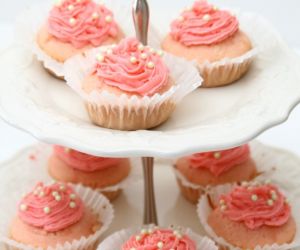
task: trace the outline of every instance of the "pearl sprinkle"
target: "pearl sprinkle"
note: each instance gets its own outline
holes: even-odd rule
[[[21,212],[22,211],[26,211],[28,207],[27,206],[26,204],[21,204],[20,207]]]

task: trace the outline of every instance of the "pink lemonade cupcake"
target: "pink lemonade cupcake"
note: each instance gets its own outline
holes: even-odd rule
[[[205,189],[210,186],[215,186],[230,183],[248,181],[256,177],[257,173],[256,165],[251,156],[249,145],[245,145],[231,149],[217,152],[200,153],[178,159],[175,165],[175,169],[179,175],[177,179],[183,195],[186,199],[193,203],[196,203]],[[196,185],[198,188],[185,185],[180,175],[188,182],[193,185]]]
[[[56,5],[52,9],[45,24],[41,27],[37,34],[36,41],[41,50],[54,60],[60,63],[64,63],[69,58],[90,48],[102,45],[113,44],[118,42],[125,36],[115,21],[113,13],[102,4],[98,4],[91,0],[58,0]]]
[[[291,243],[295,237],[296,231],[296,224],[291,212],[291,207],[287,202],[285,196],[280,192],[276,186],[267,184],[269,185],[259,185],[239,186],[233,189],[229,194],[220,196],[219,206],[209,214],[207,222],[217,236],[222,238],[233,247],[238,247],[242,249],[253,249],[258,246],[262,247],[266,245],[271,245],[275,244],[279,245]]]
[[[192,8],[189,8],[182,12],[181,16],[171,24],[171,31],[164,40],[161,47],[166,51],[177,56],[183,57],[189,60],[194,60],[198,63],[201,75],[204,79],[203,87],[216,87],[229,84],[241,78],[248,70],[250,66],[251,60],[247,60],[237,65],[226,64],[217,66],[213,64],[226,59],[231,59],[238,58],[244,55],[252,49],[252,45],[250,40],[246,34],[239,29],[239,22],[237,18],[227,11],[221,10],[203,0],[195,2]],[[207,63],[211,65],[206,67]]]
[[[104,53],[98,55],[96,64],[92,73],[85,78],[82,84],[83,90],[88,94],[94,91],[103,93],[106,92],[115,96],[121,99],[125,96],[129,98],[136,96],[137,100],[145,98],[147,99],[158,95],[162,95],[169,91],[174,86],[174,82],[170,75],[169,69],[162,59],[161,51],[156,51],[149,47],[142,46],[136,38],[129,38],[121,41],[119,45],[109,49]],[[160,104],[155,106],[151,109],[144,106],[137,108],[123,107],[117,103],[113,105],[87,103],[87,109],[91,119],[94,123],[102,127],[123,130],[130,130],[149,129],[159,125],[167,120],[175,108],[175,103],[168,100]]]
[[[24,245],[45,249],[49,247],[55,247],[59,244],[63,245],[67,242],[71,243],[73,241],[92,235],[102,227],[102,223],[99,220],[97,215],[90,209],[84,205],[81,199],[70,186],[57,183],[49,186],[45,186],[39,182],[32,192],[31,192],[24,197],[19,204],[19,208],[17,216],[13,220],[10,229],[10,238],[15,241]]]
[[[211,250],[218,250],[214,242],[208,238],[196,234],[188,229],[172,229],[150,226],[141,230],[127,229],[117,232],[106,239],[99,245],[98,250],[155,250],[159,249],[164,250],[196,250],[200,249]]]
[[[129,159],[125,158],[108,158],[98,157],[79,152],[71,149],[56,145],[53,148],[53,152],[48,162],[48,172],[53,179],[62,182],[68,182],[76,184],[82,184],[94,189],[102,189],[116,185],[128,177],[131,168]],[[107,191],[101,192],[110,200],[116,199],[121,192],[121,188],[115,191]]]

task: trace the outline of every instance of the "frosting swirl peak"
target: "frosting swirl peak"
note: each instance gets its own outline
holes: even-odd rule
[[[178,19],[172,22],[171,27],[171,36],[177,41],[186,46],[191,46],[210,45],[222,42],[233,35],[237,32],[239,28],[239,24],[237,18],[229,13],[228,11],[218,10],[215,6],[208,4],[206,0],[201,0],[195,2],[192,8],[184,11]]]
[[[51,11],[48,20],[48,32],[61,41],[67,43],[71,43],[75,48],[79,49],[89,45],[96,47],[101,45],[108,37],[115,38],[118,34],[119,28],[113,18],[113,13],[103,5],[97,4],[91,0],[61,0]]]
[[[32,192],[26,195],[21,201],[19,205],[19,218],[25,223],[31,226],[43,229],[47,232],[56,232],[64,229],[78,222],[82,218],[84,211],[84,206],[80,198],[76,195],[71,187],[67,185],[58,183],[45,187],[43,183],[38,183]]]
[[[151,96],[158,92],[168,84],[169,71],[161,57],[161,51],[156,51],[148,46],[144,46],[135,38],[127,38],[122,40],[119,45],[107,50],[106,52],[98,55],[95,70],[96,75],[108,86],[115,87],[123,91],[133,94],[137,94],[143,96]]]
[[[164,250],[168,250],[172,249],[177,250],[196,250],[195,242],[186,235],[181,235],[178,231],[174,231],[169,229],[151,229],[149,230],[143,229],[140,234],[132,236],[121,248],[123,250],[133,250],[131,249],[140,250],[158,250],[156,249]]]
[[[201,168],[208,169],[214,176],[219,176],[225,172],[236,166],[244,163],[250,159],[250,149],[248,144],[242,146],[227,150],[216,152],[201,153],[195,154],[190,157],[189,158],[191,168]]]
[[[245,224],[245,226],[252,230],[262,227],[263,225],[277,227],[284,225],[289,219],[291,215],[291,209],[284,196],[275,185],[263,185],[261,186],[244,186],[236,187],[230,194],[221,196],[220,203],[223,214],[231,220],[237,222],[241,222]]]
[[[121,159],[115,158],[108,158],[98,157],[90,155],[71,149],[56,145],[53,148],[54,153],[58,158],[69,166],[75,169],[82,171],[88,172],[92,172],[105,169],[116,165],[121,161]]]

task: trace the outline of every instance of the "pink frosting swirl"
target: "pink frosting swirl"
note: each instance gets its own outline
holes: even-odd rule
[[[214,176],[219,176],[225,172],[236,166],[244,163],[250,159],[250,150],[249,145],[245,145],[227,150],[215,152],[201,153],[195,154],[188,158],[190,162],[190,167],[195,168],[201,168],[208,169]]]
[[[150,232],[146,230],[144,233],[142,229],[141,234],[132,236],[121,248],[123,250],[133,250],[131,249],[140,250],[158,250],[156,249],[164,250],[168,250],[172,249],[177,250],[196,250],[195,242],[186,235],[179,235],[173,232],[177,232],[167,229],[155,229]]]
[[[54,7],[51,11],[48,20],[48,32],[61,41],[67,43],[71,43],[75,48],[79,49],[89,45],[96,47],[101,45],[106,39],[110,37],[114,38],[118,35],[119,29],[113,18],[113,13],[103,5],[99,5],[91,0],[65,0],[59,5]]]
[[[191,10],[187,10],[182,13],[181,17],[171,23],[171,34],[173,38],[181,43],[186,46],[210,45],[222,42],[233,35],[237,32],[239,28],[239,24],[237,18],[229,13],[228,11],[219,10],[212,5],[208,4],[205,0],[195,2]]]
[[[98,157],[79,152],[72,149],[66,148],[61,146],[55,145],[53,148],[54,153],[58,158],[69,166],[75,169],[86,172],[92,172],[105,169],[111,167],[115,166],[120,163],[120,161],[123,159],[119,158],[108,158]]]
[[[38,183],[32,192],[26,195],[21,201],[19,205],[19,218],[25,223],[31,226],[45,230],[47,232],[56,232],[65,229],[79,221],[83,216],[84,210],[84,206],[80,198],[75,194],[73,189],[69,186],[64,184],[58,184],[58,183],[45,187],[43,183]]]
[[[263,225],[277,227],[284,225],[289,219],[291,215],[291,209],[287,202],[283,194],[279,191],[277,187],[273,185],[264,185],[262,186],[248,186],[236,187],[230,194],[221,196],[220,205],[221,203],[221,209],[226,217],[233,221],[244,223],[249,229],[253,230],[262,227]]]
[[[168,83],[169,71],[167,67],[164,63],[160,55],[160,51],[156,51],[148,47],[142,46],[136,38],[128,38],[121,41],[119,45],[113,48],[101,56],[103,60],[98,60],[96,67],[96,74],[103,80],[104,84],[114,87],[116,87],[121,90],[129,93],[138,94],[142,96],[150,96],[156,93],[164,87]]]

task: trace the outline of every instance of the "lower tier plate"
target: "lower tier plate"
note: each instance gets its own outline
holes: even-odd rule
[[[170,161],[157,159],[155,166],[155,187],[157,202],[157,208],[160,225],[178,225],[188,227],[198,233],[203,234],[204,232],[197,217],[196,206],[189,203],[181,196],[178,190],[174,174],[172,170]],[[285,189],[288,193],[291,199],[299,197],[300,191],[300,159],[295,155],[284,150],[262,145],[257,142],[254,142],[250,145],[260,152],[255,157],[256,164],[267,164],[273,167],[275,170],[270,179]],[[29,190],[35,182],[39,181],[35,174],[39,170],[25,171],[22,168],[35,150],[36,146],[25,149],[15,155],[12,159],[5,162],[0,165],[0,209],[10,204],[17,204],[20,198],[20,194],[23,194],[25,190]],[[113,204],[115,208],[115,218],[109,230],[105,233],[104,237],[120,229],[135,226],[141,225],[143,216],[143,186],[142,182],[137,182],[131,186],[126,188],[122,194]],[[15,210],[6,216],[12,216],[17,212]],[[0,235],[6,229],[0,228]]]

